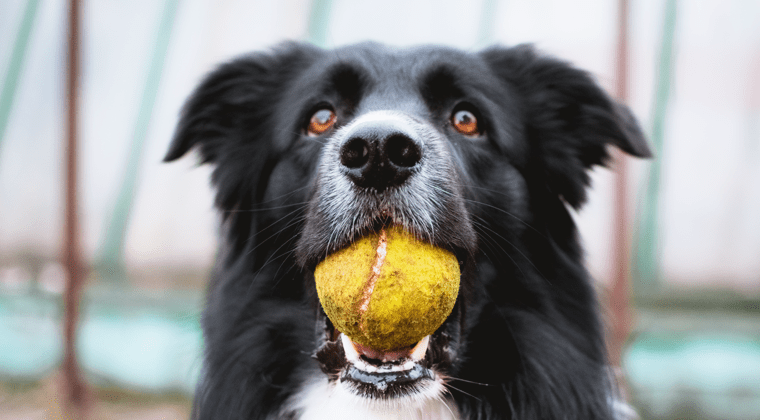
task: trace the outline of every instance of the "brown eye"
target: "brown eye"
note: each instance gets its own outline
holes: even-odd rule
[[[337,118],[335,113],[330,109],[323,108],[315,112],[311,118],[307,130],[307,135],[314,137],[321,135],[332,127],[336,121]]]
[[[465,110],[460,110],[452,114],[451,121],[455,129],[462,134],[469,136],[474,136],[479,134],[479,129],[477,119],[473,113],[469,111]]]

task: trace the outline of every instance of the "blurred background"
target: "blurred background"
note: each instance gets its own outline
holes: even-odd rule
[[[576,215],[611,327],[628,332],[619,361],[628,397],[643,419],[760,419],[760,2],[753,0],[635,0],[627,10],[627,90],[620,91],[619,39],[621,1],[613,0],[396,0],[374,1],[340,0],[85,0],[79,2],[78,168],[79,238],[85,271],[74,349],[87,385],[92,418],[157,419],[187,418],[202,351],[199,317],[207,277],[216,251],[216,221],[206,167],[198,166],[194,154],[172,164],[161,164],[182,103],[202,76],[221,62],[248,51],[265,49],[283,40],[305,40],[327,48],[370,39],[400,46],[424,43],[446,44],[471,51],[493,44],[513,45],[527,42],[590,71],[610,93],[627,101],[656,149],[656,161],[615,163],[628,187],[622,203],[614,197],[619,178],[610,169],[596,168],[590,203]],[[1,0],[0,13],[0,419],[62,418],[63,400],[65,261],[66,84],[69,19],[69,0]],[[631,228],[622,267],[630,266],[630,284],[618,283],[614,230],[621,213]]]

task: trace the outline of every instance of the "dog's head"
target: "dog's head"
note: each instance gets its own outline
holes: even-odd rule
[[[399,50],[368,43],[327,51],[300,44],[287,44],[272,52],[243,57],[223,65],[206,78],[187,103],[166,160],[176,159],[197,145],[202,161],[215,165],[216,204],[224,217],[223,247],[217,272],[224,272],[231,302],[212,287],[211,305],[238,309],[210,309],[215,323],[234,322],[261,302],[277,302],[281,305],[309,302],[318,326],[316,338],[303,326],[281,333],[289,351],[312,351],[326,376],[358,397],[393,401],[424,393],[436,398],[447,378],[456,376],[492,385],[542,368],[530,365],[552,349],[538,350],[535,357],[525,353],[534,340],[565,340],[573,347],[561,351],[583,356],[578,368],[604,360],[595,310],[566,206],[578,208],[585,202],[589,167],[606,163],[609,143],[635,156],[650,156],[638,126],[627,109],[611,100],[585,73],[559,61],[539,55],[531,47],[495,48],[474,54],[436,46]],[[392,352],[358,349],[336,331],[315,301],[313,270],[327,255],[386,225],[400,225],[417,237],[455,253],[463,271],[460,294],[451,316],[430,339],[424,358],[412,357],[413,347]],[[206,328],[207,340],[223,340],[222,333]],[[512,393],[495,387],[486,392]],[[557,379],[544,371],[548,383]]]

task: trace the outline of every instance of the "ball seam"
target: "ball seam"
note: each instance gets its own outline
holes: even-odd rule
[[[387,235],[384,228],[380,232],[376,249],[375,261],[371,268],[369,277],[362,290],[362,296],[360,300],[359,310],[360,322],[359,327],[362,332],[365,332],[365,314],[369,306],[372,293],[381,273],[382,267],[384,265],[387,252]]]

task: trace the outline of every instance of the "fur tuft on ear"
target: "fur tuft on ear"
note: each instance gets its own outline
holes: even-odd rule
[[[611,144],[634,156],[641,157],[652,157],[651,152],[637,122],[627,107],[612,100],[598,85],[588,73],[575,68],[564,62],[538,54],[530,44],[510,48],[492,47],[481,54],[497,75],[516,89],[524,100],[527,125],[526,130],[531,147],[540,149],[534,156],[542,156],[547,185],[566,202],[574,208],[580,208],[586,199],[586,189],[590,181],[588,170],[592,165],[604,165],[608,159],[607,145]]]
[[[309,45],[294,43],[285,43],[271,52],[253,54],[241,57],[222,65],[208,75],[199,85],[183,107],[178,125],[164,161],[168,162],[180,158],[195,146],[199,146],[202,163],[217,162],[224,145],[240,135],[240,130],[249,128],[256,119],[266,116],[274,99],[282,89],[278,89],[289,79],[289,75],[306,66],[305,62],[317,48]]]

